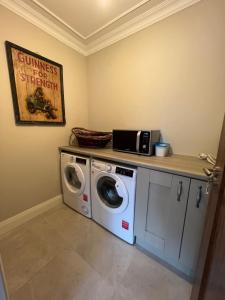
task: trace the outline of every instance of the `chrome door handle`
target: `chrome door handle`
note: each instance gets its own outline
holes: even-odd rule
[[[177,201],[180,202],[181,201],[182,189],[182,183],[183,185],[182,181],[179,181],[179,183],[177,191]]]
[[[208,182],[216,183],[218,181],[218,177],[221,172],[221,168],[217,166],[215,166],[215,167],[211,169],[212,168],[208,169],[210,168],[203,168],[203,170],[205,174],[208,178]]]
[[[139,153],[140,151],[140,141],[141,131],[139,131],[137,132],[136,147],[136,152]]]
[[[207,177],[211,177],[213,174],[213,169],[203,168],[203,170],[205,174]]]
[[[200,186],[199,185],[198,190],[199,188],[196,200],[196,207],[199,208],[200,207],[200,203],[202,198],[202,186]]]

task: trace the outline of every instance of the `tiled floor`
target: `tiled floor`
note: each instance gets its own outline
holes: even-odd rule
[[[51,211],[29,222],[4,236],[0,240],[0,251],[5,269],[10,296],[10,300],[126,300],[186,300],[190,299],[191,285],[135,248],[117,238],[94,222],[74,212],[65,206]]]

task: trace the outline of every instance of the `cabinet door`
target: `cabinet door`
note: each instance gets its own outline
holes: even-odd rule
[[[188,202],[187,212],[186,217],[183,236],[181,251],[180,256],[180,262],[186,267],[192,271],[192,273],[194,272],[196,267],[200,245],[203,232],[205,218],[208,200],[208,198],[205,192],[207,183],[203,181],[197,180],[191,180],[191,184]]]
[[[162,172],[139,168],[137,178],[136,210],[135,219],[135,232],[138,244],[162,258],[165,258],[178,261],[181,241],[186,208],[190,179],[184,177]]]

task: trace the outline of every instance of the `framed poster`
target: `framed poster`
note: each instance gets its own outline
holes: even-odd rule
[[[5,41],[6,49],[9,72],[13,101],[16,124],[21,125],[65,125],[65,112],[64,103],[63,80],[63,67],[59,64],[21,47],[10,42]]]

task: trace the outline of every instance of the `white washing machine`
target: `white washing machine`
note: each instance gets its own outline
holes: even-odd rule
[[[70,153],[61,152],[61,177],[64,203],[85,216],[91,218],[91,209],[90,188],[90,159],[82,156]]]
[[[92,216],[95,221],[113,233],[129,243],[134,244],[134,217],[135,199],[136,177],[136,169],[93,159],[91,162],[91,187],[92,209]]]

